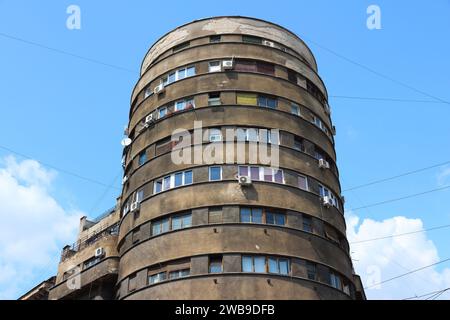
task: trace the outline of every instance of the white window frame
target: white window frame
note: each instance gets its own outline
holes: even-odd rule
[[[208,169],[208,175],[209,181],[222,181],[223,177],[223,173],[222,166],[210,166]],[[211,169],[213,169],[214,168],[219,168],[220,172],[220,178],[217,180],[212,180],[211,177]]]
[[[305,191],[309,191],[309,184],[308,177],[304,175],[298,174],[297,177],[298,175],[297,180],[298,188],[300,188],[300,189]],[[298,178],[299,179],[301,177],[304,178],[306,183],[305,183],[306,185],[306,189],[302,189],[299,184]]]
[[[222,61],[218,60],[213,60],[215,61],[210,61],[208,64],[208,72],[210,73],[217,72],[221,72],[222,70]],[[211,65],[213,64],[218,64],[216,65]]]
[[[158,109],[158,119],[161,119],[167,116],[168,112],[168,108],[166,107],[162,107]],[[161,116],[161,111],[164,110],[165,110],[164,115]]]
[[[297,116],[301,116],[301,112],[300,107],[298,104],[292,103],[291,104],[291,114],[293,114]],[[293,112],[294,109],[296,109],[296,112]]]

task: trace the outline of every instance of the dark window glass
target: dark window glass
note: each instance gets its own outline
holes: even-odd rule
[[[189,47],[190,43],[189,41],[185,42],[184,42],[178,45],[173,47],[173,52],[175,52],[183,49],[187,47]]]
[[[242,37],[242,41],[246,43],[262,44],[262,38],[254,36],[243,35]]]
[[[221,41],[221,36],[219,35],[213,35],[215,36],[210,36],[210,42],[213,43],[217,43]]]

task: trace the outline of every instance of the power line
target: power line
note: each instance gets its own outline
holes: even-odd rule
[[[398,102],[419,103],[425,103],[446,104],[446,102],[437,101],[425,100],[406,99],[398,98],[394,98],[374,97],[369,97],[355,96],[335,95],[331,95],[328,97],[333,98],[343,99],[364,100],[381,101]]]
[[[50,164],[39,161],[34,158],[18,152],[11,149],[7,147],[3,146],[0,145],[0,149],[2,149],[12,153],[19,156],[23,158],[37,161],[42,165],[49,168],[56,170],[63,173],[77,178],[83,180],[109,188],[113,188],[117,190],[120,190],[120,188],[116,187],[110,185],[93,179],[88,177],[83,176],[73,172],[60,168]]]
[[[350,244],[356,244],[369,242],[373,241],[386,239],[391,238],[408,235],[419,233],[423,233],[423,232],[441,229],[450,227],[450,223],[446,225],[438,226],[427,229],[425,229],[409,232],[397,234],[393,234],[388,236],[379,237],[375,238],[362,240],[353,242],[348,243]]]
[[[450,164],[450,160],[440,163],[436,164],[426,167],[407,172],[397,175],[385,178],[379,180],[375,180],[371,182],[345,189],[343,192],[358,189],[376,184],[396,179],[402,177],[410,175],[424,171],[434,168],[442,166],[448,164]]]
[[[450,258],[447,258],[447,259],[439,261],[435,263],[422,267],[394,277],[382,281],[378,283],[373,284],[369,286],[367,286],[363,289],[373,288],[371,287],[377,286],[384,283],[392,281],[410,274],[415,273],[422,270],[426,269],[430,267],[450,261]]]
[[[429,297],[424,300],[435,300],[449,289],[450,289],[450,288],[447,288],[447,289],[440,291],[442,292],[436,293],[436,294]]]
[[[435,291],[420,295],[421,296],[414,296],[402,299],[403,300],[409,300],[416,299],[428,296],[438,294],[436,293],[441,293],[442,291],[442,293],[448,290],[450,290],[450,287],[446,288],[441,290]]]
[[[358,210],[367,208],[381,205],[389,203],[407,199],[435,192],[444,190],[450,188],[450,185],[443,187],[425,191],[423,192],[410,195],[398,198],[396,198],[368,205],[360,207],[348,209],[351,210]]]
[[[32,41],[21,38],[4,33],[0,31],[0,36],[12,40],[20,42],[37,47],[52,51],[61,54],[69,56],[86,61],[97,64],[105,66],[119,70],[124,71],[135,74],[137,72],[123,67],[108,63],[102,62],[102,61],[87,57],[76,54],[63,50],[52,47]]]
[[[450,104],[450,102],[447,101],[426,92],[422,90],[416,88],[403,82],[381,73],[373,69],[353,60],[342,55],[333,50],[326,47],[312,40],[307,37],[303,37],[320,48],[346,61],[363,69],[380,77],[395,83],[399,85],[421,94],[433,99],[442,102],[440,103]]]

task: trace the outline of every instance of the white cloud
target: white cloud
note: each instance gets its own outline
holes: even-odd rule
[[[0,164],[0,299],[14,299],[27,291],[44,279],[49,272],[56,272],[58,260],[62,245],[73,242],[75,237],[79,222],[79,218],[84,214],[75,210],[64,209],[51,195],[49,189],[57,172],[47,170],[34,160],[26,160],[19,162],[13,157],[6,157]]]
[[[425,232],[412,234],[365,242],[351,244],[352,258],[356,260],[354,264],[356,271],[361,277],[365,287],[377,284],[382,281],[437,262],[440,260],[436,246],[427,236]],[[434,266],[421,271],[366,289],[366,294],[369,299],[402,299],[427,293],[450,287],[450,268],[438,269]],[[347,235],[350,243],[392,235],[423,230],[423,222],[419,219],[411,219],[401,216],[397,216],[381,221],[366,219],[362,221],[356,216],[351,213],[347,213]],[[447,291],[441,298],[449,299],[450,297]]]

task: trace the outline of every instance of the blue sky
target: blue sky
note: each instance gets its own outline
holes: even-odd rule
[[[328,89],[333,120],[337,128],[336,145],[343,189],[450,160],[450,104],[437,103],[431,96],[450,102],[450,43],[448,39],[450,28],[450,0],[440,0],[424,3],[417,1],[279,1],[228,1],[219,5],[206,1],[163,1],[158,6],[148,1],[136,1],[132,4],[106,1],[42,1],[0,0],[0,145],[55,167],[51,184],[46,184],[46,191],[66,212],[84,212],[93,217],[112,206],[119,193],[121,174],[121,141],[124,126],[127,122],[131,90],[137,80],[141,61],[151,44],[169,30],[192,20],[215,15],[244,15],[269,20],[284,26],[302,37],[312,50],[317,60],[320,74]],[[399,216],[421,220],[425,229],[450,223],[450,188],[418,197],[351,212],[362,221],[369,218],[380,222]],[[368,187],[345,192],[347,210],[436,188],[450,184],[448,165]],[[30,270],[20,284],[2,296],[12,298],[56,271],[59,248],[48,254],[54,261]],[[425,233],[425,242],[432,241],[441,260],[450,257],[448,228]],[[382,279],[421,267],[420,261],[396,256],[397,266],[383,271]],[[71,3],[81,7],[81,30],[66,29],[66,9]],[[366,27],[367,7],[372,4],[380,5],[382,30],[370,30]],[[114,68],[11,39],[15,37],[126,69]],[[427,292],[441,287],[404,288],[395,297],[399,298]],[[337,96],[370,97],[430,101],[426,102],[400,102],[373,100],[346,99]],[[107,187],[66,174],[62,170],[73,172],[112,187]],[[390,297],[386,292],[398,290],[387,286],[370,297]],[[361,251],[368,251],[361,246],[352,249],[356,261]],[[0,160],[13,154],[0,148]],[[435,272],[444,272],[449,263],[437,267]],[[0,293],[7,286],[0,278]],[[58,240],[54,243],[60,247],[65,244]],[[0,265],[8,263],[0,256]],[[16,155],[18,164],[24,159]],[[0,167],[8,167],[3,159]],[[364,66],[379,73],[369,72]],[[5,218],[9,212],[0,212]]]

